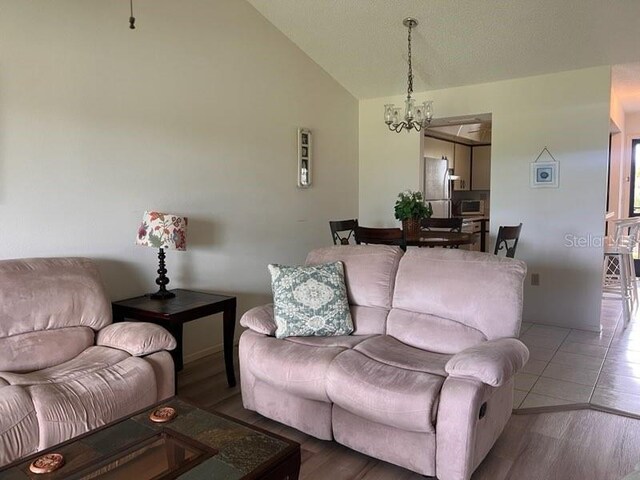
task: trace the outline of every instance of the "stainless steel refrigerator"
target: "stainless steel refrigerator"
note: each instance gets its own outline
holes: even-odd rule
[[[424,157],[422,165],[422,177],[421,182],[423,194],[426,202],[431,204],[433,208],[433,217],[442,218],[449,218],[451,215],[451,199],[449,167],[449,161],[445,158],[440,159],[436,158]]]

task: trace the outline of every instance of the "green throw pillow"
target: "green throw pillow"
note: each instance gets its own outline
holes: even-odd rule
[[[277,328],[275,336],[281,338],[292,336],[326,336],[347,335],[353,332],[353,324],[349,308],[344,277],[344,268],[341,261],[325,264],[310,266],[286,266],[270,264],[268,267],[271,274],[274,300],[274,315]]]

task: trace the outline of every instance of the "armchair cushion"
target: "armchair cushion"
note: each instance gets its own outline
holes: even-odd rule
[[[529,358],[529,352],[526,346],[519,340],[512,338],[503,338],[495,340],[484,342],[455,354],[446,364],[445,370],[450,376],[457,377],[473,378],[493,387],[498,387],[504,384],[522,368]]]
[[[274,336],[277,328],[274,318],[273,304],[266,305],[255,307],[246,312],[241,318],[240,323],[243,327],[248,328],[258,333],[270,336]]]
[[[145,356],[163,350],[173,350],[176,346],[176,342],[172,335],[165,329],[161,326],[145,322],[120,322],[108,326],[102,329],[98,332],[96,344],[99,346],[105,346],[123,350],[133,356]]]
[[[54,366],[73,358],[94,344],[94,332],[91,328],[83,326],[75,326],[53,329],[36,331],[0,338],[0,371],[21,372],[29,372]]]

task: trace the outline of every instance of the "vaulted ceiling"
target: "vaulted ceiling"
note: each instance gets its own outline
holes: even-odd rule
[[[247,0],[260,12],[357,98],[367,98],[398,94],[406,91],[406,29],[402,24],[403,17],[412,16],[421,22],[414,32],[413,54],[416,91],[480,83],[587,67],[640,61],[640,0]]]

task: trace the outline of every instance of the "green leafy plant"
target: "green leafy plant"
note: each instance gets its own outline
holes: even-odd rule
[[[418,219],[427,218],[433,214],[433,210],[430,203],[425,204],[422,192],[409,190],[400,193],[394,207],[395,218],[402,221],[414,218]]]

